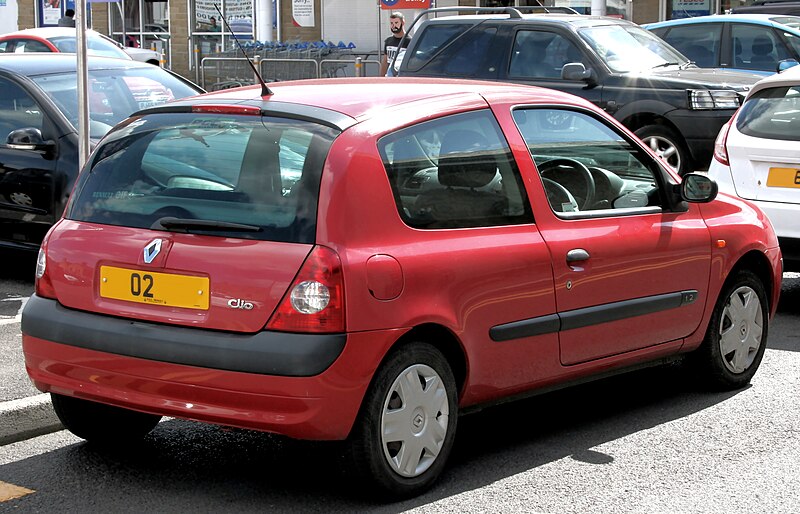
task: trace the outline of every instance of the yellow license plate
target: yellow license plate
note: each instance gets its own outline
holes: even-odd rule
[[[769,187],[800,188],[800,169],[794,168],[786,168],[770,167],[767,183],[768,188]]]
[[[202,277],[137,270],[105,266],[100,267],[100,297],[147,304],[195,309],[208,310],[209,306],[209,281],[208,277]]]

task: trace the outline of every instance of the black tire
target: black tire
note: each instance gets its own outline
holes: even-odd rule
[[[694,362],[701,372],[700,377],[707,385],[719,390],[734,390],[746,386],[751,380],[760,364],[767,344],[769,313],[768,303],[765,289],[760,279],[753,272],[742,270],[737,272],[726,281],[714,308],[704,342],[693,357]]]
[[[442,353],[430,344],[415,342],[401,347],[392,353],[378,371],[368,391],[348,442],[348,452],[353,472],[376,487],[367,489],[374,496],[384,500],[396,500],[420,494],[431,486],[442,473],[453,444],[457,424],[458,408],[456,385],[451,368]],[[391,425],[399,418],[410,443],[384,440],[382,428],[385,420]],[[444,430],[438,453],[434,455],[421,444],[419,448],[412,446],[428,437],[436,438]],[[445,396],[432,404],[426,406],[413,402],[425,393],[441,395],[443,387]],[[409,392],[407,402],[405,390],[398,394],[399,383],[412,386],[418,378],[421,389]],[[402,466],[403,457],[409,448],[415,448],[420,452],[407,452],[410,457],[408,466]],[[409,412],[407,419],[401,412]],[[389,412],[389,420],[383,416]],[[415,464],[414,470],[408,469]]]
[[[51,393],[51,398],[54,409],[64,427],[75,435],[88,441],[100,444],[117,444],[141,439],[154,429],[161,419],[161,416],[138,412],[98,403]]]
[[[636,130],[635,134],[670,166],[678,172],[681,176],[693,170],[693,166],[692,159],[685,142],[682,137],[677,134],[669,127],[662,125],[647,125]]]

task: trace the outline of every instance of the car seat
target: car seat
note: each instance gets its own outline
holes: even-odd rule
[[[497,177],[497,164],[494,156],[489,149],[488,140],[478,131],[458,129],[449,131],[443,138],[439,156],[437,176],[441,188],[423,193],[418,199],[415,205],[416,217],[434,222],[443,222],[446,227],[448,222],[470,220],[478,221],[504,215],[508,207],[507,197],[500,191],[485,188]]]
[[[774,45],[770,38],[766,36],[758,36],[753,39],[751,47],[751,52],[752,54],[750,63],[752,68],[762,70],[770,70],[774,71],[777,67],[777,63],[775,59],[772,55],[774,50]]]

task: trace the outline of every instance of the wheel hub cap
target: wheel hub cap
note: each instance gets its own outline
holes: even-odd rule
[[[733,373],[739,374],[748,370],[753,363],[762,344],[763,324],[763,313],[760,300],[756,292],[748,286],[744,286],[735,290],[731,295],[723,311],[720,326],[720,353],[727,369]]]
[[[447,434],[449,415],[448,397],[443,381],[436,371],[427,365],[417,364],[406,369],[397,377],[387,393],[381,418],[381,440],[385,458],[392,470],[404,477],[415,477],[425,472],[434,463],[442,448]]]

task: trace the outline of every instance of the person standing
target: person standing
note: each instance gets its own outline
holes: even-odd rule
[[[76,25],[74,18],[76,12],[72,9],[66,9],[63,17],[58,20],[58,27],[75,27]]]
[[[390,29],[393,34],[384,41],[383,57],[380,74],[382,76],[396,76],[395,70],[389,70],[389,67],[397,55],[396,65],[399,66],[408,43],[408,38],[405,33],[404,28],[405,21],[402,13],[395,11],[390,14]]]

